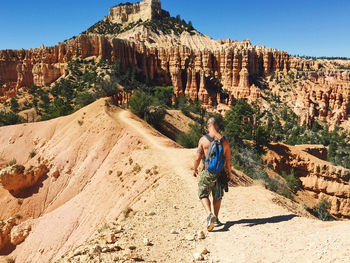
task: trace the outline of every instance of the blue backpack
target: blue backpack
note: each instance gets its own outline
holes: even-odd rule
[[[214,173],[220,173],[223,168],[225,161],[224,151],[223,146],[223,142],[225,139],[225,137],[223,137],[219,140],[215,140],[212,138],[207,134],[204,136],[210,141],[210,145],[208,151],[207,157],[205,160],[205,167],[209,172]]]

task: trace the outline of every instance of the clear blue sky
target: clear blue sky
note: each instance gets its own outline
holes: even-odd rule
[[[191,20],[197,30],[214,38],[241,40],[248,38],[255,44],[285,50],[291,54],[318,56],[343,56],[350,57],[350,0],[295,0],[291,1],[275,0],[264,1],[258,0],[223,0],[219,1],[199,0],[162,0],[162,6],[173,16],[180,14],[186,21]],[[103,0],[70,0],[50,1],[46,0],[26,1],[22,0],[16,1],[2,1],[1,5],[0,28],[0,49],[14,49],[39,47],[43,44],[47,46],[54,45],[82,32],[108,14],[108,8],[123,1]]]

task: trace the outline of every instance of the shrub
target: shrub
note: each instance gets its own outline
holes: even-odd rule
[[[182,133],[177,136],[176,141],[178,143],[184,147],[187,148],[193,148],[197,147],[199,140],[202,137],[201,126],[197,124],[189,124],[190,128],[190,131],[186,133]]]
[[[293,198],[285,182],[279,178],[273,178],[269,177],[264,168],[261,158],[256,149],[253,149],[248,146],[241,147],[235,147],[231,149],[232,163],[236,169],[241,170],[248,176],[254,180],[259,180],[263,182],[266,189],[275,192],[288,198],[293,200]]]
[[[295,193],[300,190],[301,186],[301,183],[299,179],[295,177],[294,169],[292,169],[290,173],[290,174],[287,175],[285,172],[282,172],[282,176],[286,181],[288,186],[293,193]]]
[[[156,127],[158,127],[162,121],[163,121],[166,113],[166,110],[161,106],[149,106],[146,111],[144,115],[144,120],[150,124]]]
[[[18,112],[19,108],[19,106],[18,102],[16,98],[12,97],[10,101],[10,105],[11,111],[16,112]]]
[[[25,122],[24,118],[13,112],[3,113],[5,112],[0,112],[0,126],[12,125],[16,124],[23,123]]]
[[[152,103],[152,98],[144,92],[137,90],[136,90],[133,95],[130,99],[129,103],[130,107],[130,110],[135,114],[141,118],[144,118],[146,113],[147,112],[149,107]]]
[[[82,92],[77,95],[76,102],[80,107],[83,107],[90,104],[95,101],[96,98],[95,95],[89,92],[85,91],[86,92]]]
[[[165,87],[158,86],[153,88],[153,92],[155,97],[159,102],[161,105],[165,105],[169,107],[172,105],[172,98],[174,93],[174,89],[172,86],[166,87]]]
[[[321,199],[314,209],[318,218],[323,221],[329,221],[333,220],[333,218],[330,214],[328,210],[331,208],[331,204],[325,199]]]
[[[36,154],[36,153],[33,149],[29,154],[30,159],[31,158],[34,158]]]

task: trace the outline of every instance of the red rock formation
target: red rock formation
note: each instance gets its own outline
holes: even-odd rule
[[[276,172],[280,173],[283,171],[289,173],[291,169],[294,169],[296,177],[298,177],[302,184],[302,188],[317,202],[324,198],[328,200],[331,204],[331,214],[339,218],[350,218],[350,170],[339,166],[335,166],[328,162],[320,159],[308,153],[311,150],[298,146],[291,146],[279,143],[277,144],[272,144],[268,148],[266,153],[263,158],[265,163],[271,165]],[[317,154],[312,150],[315,155]]]
[[[15,218],[11,218],[5,221],[0,221],[0,251],[6,246],[10,244],[11,239],[11,235],[10,234],[12,229],[15,225],[16,221]]]
[[[123,68],[135,67],[137,71],[142,73],[155,84],[174,86],[175,95],[179,97],[186,95],[193,100],[198,99],[202,100],[203,106],[211,106],[218,98],[213,87],[206,82],[206,77],[215,77],[229,94],[228,104],[232,103],[232,98],[246,98],[253,100],[261,97],[261,91],[249,81],[252,76],[261,76],[281,72],[295,72],[299,68],[316,68],[315,64],[291,57],[285,52],[258,46],[252,46],[249,41],[238,42],[226,41],[220,47],[220,42],[215,42],[218,47],[205,48],[201,49],[178,45],[165,47],[157,46],[149,47],[142,43],[106,37],[101,35],[91,34],[83,35],[53,47],[46,47],[28,50],[6,50],[0,51],[0,83],[5,83],[4,88],[0,90],[1,102],[15,95],[19,87],[29,87],[33,84],[42,86],[52,82],[65,74],[65,69],[69,60],[76,57],[83,58],[92,56],[102,59],[107,59],[113,62],[120,60]],[[313,95],[304,98],[304,106],[308,112],[311,103],[317,103],[316,109],[322,117],[330,116],[336,120],[342,121],[347,119],[349,90],[347,85],[350,75],[347,71],[330,71],[314,73],[305,71],[305,76],[324,83],[321,89],[309,82],[304,82],[300,88],[304,93]],[[333,114],[329,115],[328,108],[332,110]]]
[[[48,169],[44,164],[37,168],[31,166],[29,169],[25,169],[25,167],[20,165],[14,165],[3,169],[0,173],[0,185],[5,189],[9,191],[14,194],[17,194],[23,190],[28,188],[36,184],[41,177],[48,173]]]

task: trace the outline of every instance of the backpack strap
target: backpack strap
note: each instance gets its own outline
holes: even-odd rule
[[[209,136],[209,134],[206,134],[205,136],[211,143],[214,139]]]

